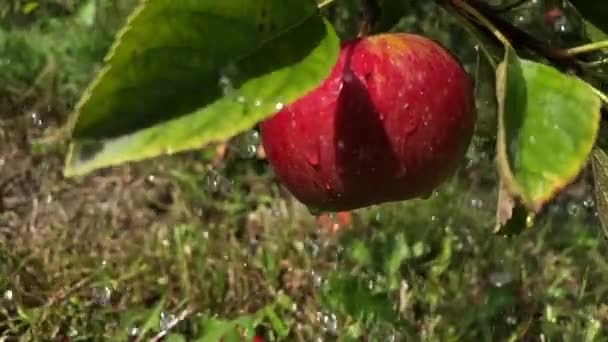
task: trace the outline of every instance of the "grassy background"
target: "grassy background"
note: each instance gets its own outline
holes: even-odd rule
[[[83,178],[66,180],[61,177],[62,146],[41,146],[35,141],[59,128],[82,87],[91,78],[133,1],[11,0],[0,5],[0,295],[0,339],[5,340],[196,340],[230,327],[239,319],[240,325],[254,325],[270,340],[301,341],[365,340],[372,341],[462,340],[467,341],[608,341],[608,249],[598,225],[586,174],[544,211],[532,228],[511,239],[492,235],[496,184],[492,161],[494,106],[491,71],[478,57],[471,41],[429,2],[418,2],[401,21],[397,29],[424,33],[451,47],[477,81],[476,93],[480,118],[477,136],[460,171],[428,199],[368,208],[353,213],[352,223],[343,227],[336,216],[329,216],[322,225],[275,182],[265,162],[250,156],[256,143],[242,137],[229,143],[229,156],[219,168],[209,169],[215,148],[109,169]],[[329,12],[343,37],[352,36],[356,26],[356,1],[347,0]]]

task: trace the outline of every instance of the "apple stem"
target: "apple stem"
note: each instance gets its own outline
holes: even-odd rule
[[[551,47],[545,42],[533,36],[517,27],[501,17],[501,10],[485,3],[479,0],[437,0],[441,5],[450,6],[461,12],[464,17],[468,17],[468,19],[473,25],[490,34],[495,35],[494,29],[498,30],[515,48],[523,48],[534,52],[544,57],[554,65],[566,71],[580,74],[581,70],[580,65],[581,59],[576,55],[571,55],[565,49]],[[471,16],[471,7],[477,13],[483,17],[492,24],[490,28],[474,16]]]
[[[378,0],[362,0],[361,16],[359,28],[358,37],[363,37],[368,35],[372,32],[374,24],[375,24],[379,16],[380,16],[381,8]]]

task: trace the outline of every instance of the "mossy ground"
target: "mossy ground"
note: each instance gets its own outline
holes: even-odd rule
[[[259,323],[269,340],[466,341],[608,341],[608,247],[595,217],[588,184],[584,177],[544,211],[533,227],[510,239],[493,235],[495,184],[490,140],[477,139],[462,170],[430,198],[369,208],[354,213],[350,224],[335,232],[320,224],[275,182],[264,161],[231,154],[218,172],[226,186],[209,186],[219,175],[208,171],[215,148],[96,172],[88,177],[65,180],[61,175],[63,145],[39,145],[36,140],[53,132],[64,120],[71,103],[96,68],[129,3],[100,1],[92,25],[78,6],[70,7],[71,2],[48,0],[32,16],[5,12],[0,27],[0,294],[0,340],[194,340],[218,333],[240,316],[240,324]],[[420,29],[430,24],[414,22]],[[479,105],[491,107],[485,100]]]

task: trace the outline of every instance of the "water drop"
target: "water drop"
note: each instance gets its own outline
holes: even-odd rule
[[[164,312],[164,311],[160,313],[159,327],[161,331],[166,331],[172,328],[175,324],[177,319],[175,315],[170,313]]]
[[[313,287],[318,288],[322,286],[323,282],[323,277],[319,274],[313,270],[311,270],[310,273],[310,277],[312,281]]]
[[[315,257],[318,255],[320,248],[316,242],[311,239],[306,239],[304,242],[304,248],[307,253],[313,257]]]
[[[529,228],[533,227],[535,223],[535,214],[530,212],[526,218],[526,227]]]
[[[573,216],[577,216],[580,214],[581,210],[580,211],[581,207],[576,203],[569,203],[567,206],[567,211],[569,215]]]
[[[593,207],[595,203],[592,197],[587,197],[583,202],[583,206],[587,208],[588,209]]]
[[[139,333],[139,328],[135,325],[130,328],[129,329],[128,334],[129,332],[129,336],[134,337],[138,335]]]
[[[106,305],[110,302],[112,294],[112,290],[109,286],[105,286],[95,287],[93,290],[93,295],[95,303],[99,305]]]
[[[8,301],[12,301],[14,297],[13,291],[9,289],[10,290],[6,290],[3,295],[3,298]]]
[[[77,337],[79,333],[77,329],[73,327],[70,327],[68,333],[66,334],[70,337]]]
[[[471,199],[470,204],[471,207],[476,209],[480,209],[483,208],[484,204],[483,200],[479,199]]]
[[[324,333],[336,334],[337,330],[337,326],[338,324],[336,315],[332,313],[332,314],[323,313],[321,312],[317,312],[317,321],[321,324],[321,328]]]
[[[262,100],[260,99],[255,99],[254,104],[255,107],[260,107],[262,104]]]
[[[345,144],[343,140],[339,140],[337,143],[337,146],[339,150],[344,150],[345,146]]]
[[[315,145],[305,150],[304,153],[306,160],[311,166],[315,167],[319,166],[320,162],[320,153],[318,147]]]
[[[232,188],[232,184],[230,180],[229,180],[218,172],[210,168],[206,173],[204,181],[204,185],[207,190],[212,193],[225,193],[230,192]]]
[[[496,287],[502,287],[512,282],[513,278],[510,272],[502,271],[504,272],[494,272],[490,274],[489,279],[490,283]]]
[[[30,111],[29,114],[28,114],[33,125],[38,127],[43,125],[43,122],[38,112],[34,111]]]
[[[234,91],[234,87],[232,83],[232,80],[226,75],[221,75],[219,79],[218,84],[221,89],[224,96],[226,96],[231,95]]]
[[[259,134],[256,130],[252,130],[238,136],[233,142],[232,147],[236,150],[240,157],[247,159],[255,156],[258,150],[260,142],[260,138]]]
[[[277,102],[275,105],[275,109],[278,111],[282,110],[284,108],[284,104],[281,102]]]

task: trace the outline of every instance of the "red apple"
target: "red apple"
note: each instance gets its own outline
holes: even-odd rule
[[[327,79],[318,87],[261,123],[262,142],[269,161],[276,175],[295,197],[309,207],[324,211],[345,211],[380,203],[428,196],[457,166],[465,154],[473,133],[475,117],[470,79],[457,60],[438,44],[424,37],[409,34],[393,33],[366,37],[343,43],[337,62]]]

